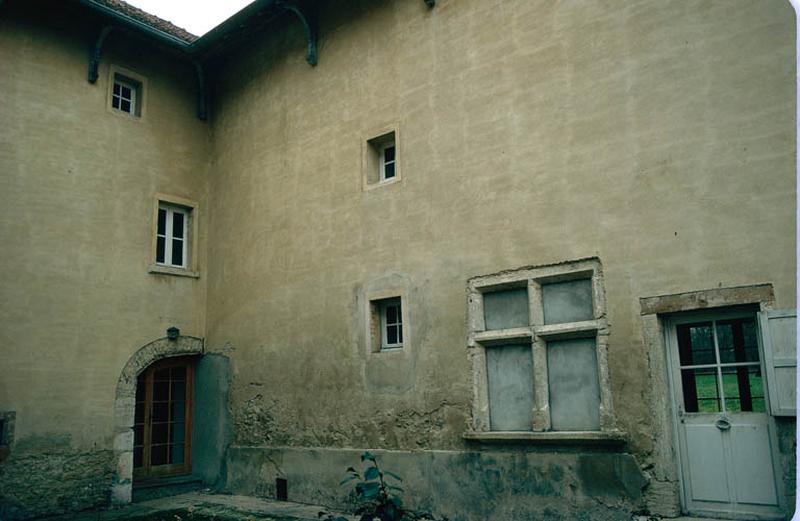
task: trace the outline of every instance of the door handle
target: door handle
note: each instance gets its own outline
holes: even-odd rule
[[[726,417],[725,416],[721,416],[716,420],[715,425],[720,431],[725,431],[730,430],[731,426],[730,420]]]

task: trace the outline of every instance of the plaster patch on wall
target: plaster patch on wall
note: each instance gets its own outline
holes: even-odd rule
[[[259,393],[244,401],[233,411],[236,445],[258,446],[267,444],[289,446],[320,446],[343,447],[355,445],[390,449],[403,447],[432,448],[460,448],[453,433],[463,432],[468,416],[468,405],[444,401],[430,408],[421,410],[408,407],[366,411],[354,421],[348,421],[340,416],[332,416],[329,423],[324,429],[307,424],[300,419],[298,412],[274,400],[266,398]]]

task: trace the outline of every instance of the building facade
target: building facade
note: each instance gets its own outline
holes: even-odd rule
[[[791,517],[795,503],[796,101],[795,14],[789,2],[545,2],[468,0],[288,3],[259,0],[206,36],[196,37],[116,0],[8,2],[0,4],[0,414],[0,519],[22,519],[128,502],[158,485],[199,483],[231,492],[274,497],[284,488],[289,499],[346,508],[351,498],[337,483],[366,448],[405,479],[407,504],[455,519],[629,519],[632,512],[673,517],[683,513],[745,519]]]

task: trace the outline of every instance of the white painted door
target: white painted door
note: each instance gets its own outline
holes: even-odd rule
[[[670,320],[667,326],[672,385],[675,406],[684,508],[690,514],[724,516],[743,519],[780,518],[779,497],[777,493],[774,450],[776,446],[774,431],[768,412],[767,385],[755,311],[733,311],[686,314]]]

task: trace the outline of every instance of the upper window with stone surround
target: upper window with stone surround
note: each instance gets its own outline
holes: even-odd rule
[[[543,432],[547,431],[590,432],[613,430],[606,355],[608,333],[600,261],[594,258],[566,263],[522,269],[474,278],[469,281],[469,343],[475,378],[473,418],[473,430],[479,432]]]

